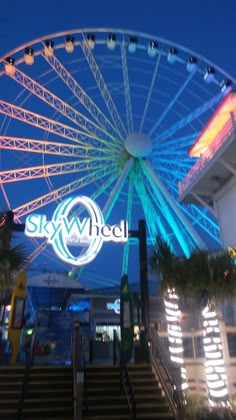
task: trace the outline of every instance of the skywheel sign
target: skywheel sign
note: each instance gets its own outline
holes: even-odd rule
[[[118,224],[113,225],[105,224],[102,212],[98,205],[92,200],[85,196],[69,197],[59,204],[54,212],[51,220],[47,220],[46,215],[32,214],[27,217],[25,224],[25,235],[32,238],[45,238],[49,244],[51,244],[55,252],[61,260],[71,265],[78,266],[82,266],[91,262],[98,254],[104,242],[126,243],[128,240],[128,222],[123,220]],[[81,206],[88,212],[89,217],[80,218],[76,216],[71,216],[71,213],[76,215],[76,207]],[[78,256],[72,255],[70,247],[82,247],[81,251]]]

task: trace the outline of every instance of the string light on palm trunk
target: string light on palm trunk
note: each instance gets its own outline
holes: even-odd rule
[[[183,355],[184,351],[183,344],[182,332],[180,324],[179,296],[176,293],[174,288],[169,288],[166,292],[164,301],[167,324],[168,333],[169,347],[171,361],[180,366],[180,370],[181,376],[181,386],[182,390],[186,390],[188,387],[186,369],[184,366],[184,360]]]
[[[203,325],[204,329],[203,334],[204,336],[203,341],[206,360],[205,367],[206,365],[206,376],[208,391],[208,397],[210,406],[220,406],[224,407],[229,405],[228,394],[227,377],[224,363],[222,342],[221,340],[219,324],[217,317],[216,311],[211,309],[208,304],[202,312],[204,320]]]

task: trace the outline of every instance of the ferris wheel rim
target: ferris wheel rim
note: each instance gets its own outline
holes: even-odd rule
[[[223,76],[228,77],[236,84],[236,80],[230,75],[215,64],[208,60],[204,57],[189,49],[181,45],[159,37],[146,33],[128,30],[124,29],[106,28],[85,28],[83,29],[73,29],[75,30],[57,32],[53,34],[44,36],[22,45],[6,54],[0,60],[0,62],[4,62],[7,55],[12,55],[17,54],[23,51],[26,47],[31,46],[38,44],[43,44],[43,42],[49,39],[54,39],[64,37],[69,34],[74,35],[79,34],[96,33],[106,33],[113,32],[116,34],[118,33],[123,35],[132,36],[136,36],[148,40],[152,39],[163,43],[168,46],[172,46],[177,48],[187,54],[194,55],[195,57],[208,65],[212,65],[219,73],[225,75]],[[19,60],[23,61],[23,58],[19,59]],[[60,48],[64,47],[61,44]]]
[[[112,27],[85,27],[83,28],[66,30],[54,32],[31,40],[22,44],[18,47],[8,51],[0,57],[0,63],[5,61],[6,57],[11,56],[17,53],[30,46],[41,43],[49,39],[53,38],[57,38],[69,35],[84,34],[96,32],[99,33],[114,33],[125,34],[131,36],[135,36],[135,35],[151,40],[162,42],[171,46],[179,49],[189,54],[194,56],[201,61],[205,62],[209,65],[214,67],[217,71],[223,74],[230,79],[231,79],[234,84],[236,84],[236,78],[233,77],[233,75],[223,69],[213,61],[208,59],[203,55],[188,47],[185,47],[184,45],[162,37],[145,32],[141,32],[136,30],[125,29]]]

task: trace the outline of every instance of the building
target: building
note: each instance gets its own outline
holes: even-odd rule
[[[203,206],[209,210],[217,220],[219,225],[223,249],[228,249],[233,258],[235,253],[234,248],[236,244],[236,220],[235,216],[236,208],[236,98],[236,92],[230,90],[214,113],[196,141],[189,151],[189,156],[193,158],[193,166],[186,176],[179,184],[179,202],[186,204],[190,203]],[[221,306],[218,316],[226,372],[228,380],[228,389],[230,394],[235,393],[235,384],[234,379],[236,375],[235,359],[236,351],[235,302]],[[205,358],[198,357],[194,360],[186,359],[189,381],[189,387],[195,392],[202,394],[205,390],[205,381],[203,365]],[[200,339],[203,332],[191,330],[187,333],[190,334],[190,343]],[[199,356],[197,346],[192,352],[195,356]]]

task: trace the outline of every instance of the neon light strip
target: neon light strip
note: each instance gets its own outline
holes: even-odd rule
[[[203,154],[197,161],[191,169],[183,180],[183,181],[179,182],[178,186],[180,195],[184,193],[188,188],[193,181],[193,180],[197,178],[202,171],[211,160],[220,148],[228,139],[231,134],[235,131],[235,127],[232,124],[232,122],[229,115],[229,119],[223,128],[216,136],[213,142],[209,146]],[[235,114],[234,117],[235,119]]]

